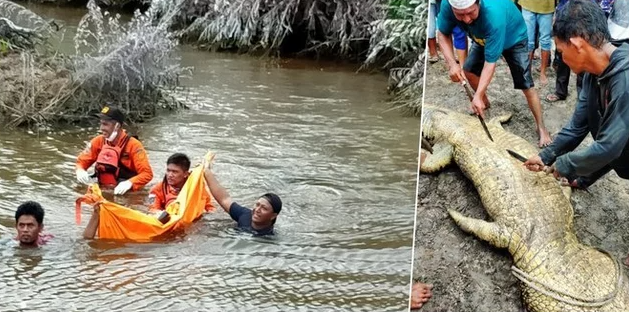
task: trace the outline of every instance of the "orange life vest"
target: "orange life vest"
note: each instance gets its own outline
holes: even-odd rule
[[[164,207],[167,207],[171,202],[176,200],[178,196],[179,192],[175,192],[175,191],[174,187],[168,186],[166,182],[164,188],[165,202]]]
[[[113,146],[108,144],[104,144],[97,158],[95,167],[97,174],[99,185],[104,186],[115,186],[118,184],[118,180],[120,176],[120,157],[130,137],[126,135],[120,143],[120,144]]]

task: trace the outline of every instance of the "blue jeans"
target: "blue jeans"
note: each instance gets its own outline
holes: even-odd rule
[[[432,2],[429,7],[428,24],[428,33],[427,35],[429,39],[433,39],[436,38],[436,23],[437,19],[436,19],[439,9],[436,4],[432,4]]]
[[[453,30],[453,40],[455,49],[460,50],[468,50],[467,43],[468,40],[467,35],[464,30],[463,31],[460,27],[456,26]]]
[[[522,8],[522,15],[525,21],[527,28],[528,44],[528,48],[531,52],[535,50],[535,39],[536,41],[535,33],[537,27],[539,31],[539,45],[542,50],[547,51],[551,51],[551,37],[552,25],[553,13],[545,14],[540,14],[532,12]]]

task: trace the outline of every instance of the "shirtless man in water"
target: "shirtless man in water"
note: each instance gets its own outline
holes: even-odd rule
[[[17,237],[15,238],[21,247],[37,247],[46,244],[53,236],[49,234],[43,234],[43,228],[44,210],[39,203],[32,201],[28,201],[18,206],[15,216],[16,223]]]

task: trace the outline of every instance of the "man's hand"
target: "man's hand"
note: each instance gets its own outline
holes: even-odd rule
[[[203,159],[202,164],[205,173],[210,174],[208,173],[212,173],[212,170],[214,159],[216,155],[213,153],[212,152],[208,152]]]
[[[555,165],[553,163],[553,165],[545,167],[544,170],[545,173],[549,174],[553,174],[553,175],[558,181],[562,181],[563,180],[567,181],[567,179],[562,176],[561,175],[556,169]]]
[[[530,157],[523,165],[529,170],[534,172],[538,172],[542,171],[546,167],[541,158],[538,154],[534,156]]]
[[[85,184],[89,184],[90,180],[89,173],[88,175],[87,171],[79,168],[80,169],[76,169],[76,178],[79,183]]]
[[[483,100],[479,97],[477,93],[474,97],[471,103],[471,108],[475,114],[479,115],[480,116],[484,119],[485,118],[484,111],[486,110],[486,106]]]
[[[454,64],[450,64],[449,67],[449,75],[452,81],[455,82],[462,82],[466,81],[465,76],[463,70],[455,61]]]
[[[569,186],[573,188],[584,189],[586,190],[586,188],[580,187],[577,180],[576,179],[571,182],[566,178],[561,178],[560,181],[561,186]]]
[[[133,184],[131,181],[127,180],[121,182],[115,187],[114,191],[114,195],[122,195],[124,194],[132,188]]]
[[[543,171],[548,174],[553,174],[554,178],[558,180],[562,186],[569,186],[573,188],[581,188],[578,183],[577,179],[570,181],[559,173],[554,165],[554,164],[550,166],[546,166],[542,161],[540,156],[536,155],[528,159],[524,164],[527,169],[531,171],[538,172]]]

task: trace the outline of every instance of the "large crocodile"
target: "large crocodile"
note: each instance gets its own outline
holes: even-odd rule
[[[508,121],[508,116],[496,118],[487,123],[493,142],[485,135],[479,120],[468,115],[440,108],[424,105],[422,112],[422,136],[433,143],[433,150],[423,162],[421,172],[437,172],[453,160],[472,182],[479,193],[482,202],[493,222],[466,217],[452,209],[447,210],[449,214],[462,229],[499,248],[507,248],[515,260],[511,271],[520,281],[524,303],[530,312],[629,311],[629,280],[615,258],[603,251],[579,242],[573,230],[573,208],[569,199],[570,194],[550,174],[529,172],[521,162],[509,155],[506,149],[511,149],[522,155],[533,155],[538,152],[531,144],[502,128],[501,123]]]

